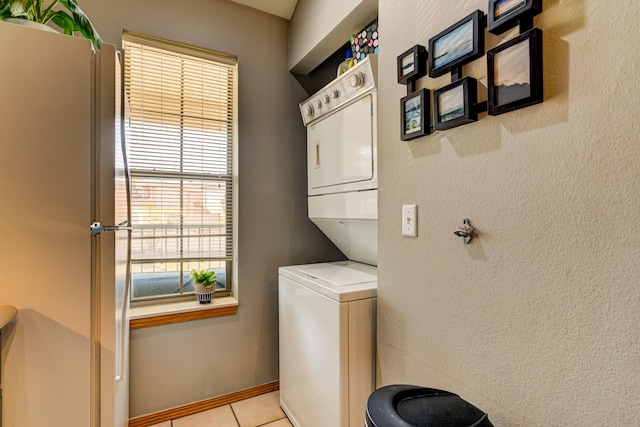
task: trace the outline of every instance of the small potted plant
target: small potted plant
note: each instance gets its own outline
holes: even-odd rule
[[[216,280],[218,277],[213,270],[199,270],[193,269],[190,274],[191,278],[194,280],[194,284],[196,299],[202,304],[210,303],[216,290],[214,285]]]
[[[100,48],[101,39],[97,31],[87,16],[79,7],[76,0],[51,0],[48,6],[44,7],[43,0],[0,0],[0,20],[17,23],[26,22],[32,22],[37,24],[41,24],[45,29],[47,23],[52,22],[63,30],[65,34],[71,35],[75,32],[79,32],[93,43],[96,48]],[[53,10],[59,5],[69,11],[68,13],[60,8]]]

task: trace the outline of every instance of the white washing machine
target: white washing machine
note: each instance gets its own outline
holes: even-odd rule
[[[362,263],[345,261],[334,263],[312,264],[279,268],[280,398],[281,406],[295,427],[359,427],[363,426],[367,399],[375,387],[375,331],[377,276],[376,268]]]
[[[307,132],[308,216],[347,257],[350,261],[285,267],[279,269],[280,404],[295,427],[359,427],[363,425],[367,398],[375,388],[375,324],[376,320],[377,262],[377,122],[376,59],[375,54],[362,61],[299,105]]]

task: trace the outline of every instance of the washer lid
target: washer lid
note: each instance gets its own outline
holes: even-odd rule
[[[279,267],[279,275],[293,281],[298,284],[334,300],[341,303],[351,301],[376,297],[377,289],[377,267],[369,265],[350,261]]]
[[[342,265],[328,264],[319,264],[298,268],[299,271],[313,278],[323,280],[337,286],[345,286],[377,281],[377,276],[369,273],[351,268],[346,268]]]

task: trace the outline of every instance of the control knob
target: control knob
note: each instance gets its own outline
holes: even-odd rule
[[[306,107],[305,112],[307,117],[313,117],[314,113],[314,109],[312,105],[310,104],[309,103]]]
[[[364,82],[364,77],[362,73],[355,73],[351,75],[349,79],[349,83],[352,88],[358,88],[362,86]]]
[[[336,99],[338,99],[340,95],[340,92],[337,90],[333,90],[331,93],[331,98]]]
[[[324,98],[324,102],[325,104],[329,104],[330,102],[330,97],[329,95],[325,95]]]
[[[319,99],[316,104],[317,108],[320,109],[322,108],[322,103]]]

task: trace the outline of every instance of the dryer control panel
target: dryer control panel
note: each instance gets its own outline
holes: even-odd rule
[[[336,111],[369,92],[376,89],[377,65],[377,55],[370,55],[343,74],[339,76],[314,95],[299,105],[304,125],[306,126]]]

